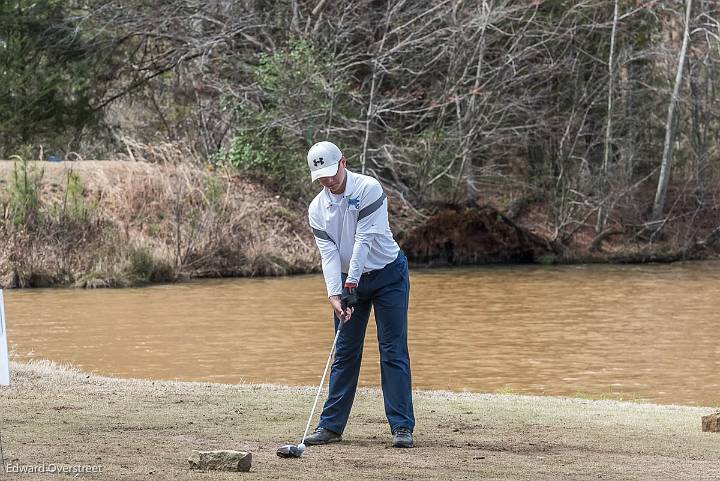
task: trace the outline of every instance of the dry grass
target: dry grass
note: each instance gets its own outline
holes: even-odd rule
[[[128,141],[128,158],[154,161],[117,161],[33,162],[34,167],[44,169],[40,214],[19,227],[10,220],[6,199],[8,188],[0,191],[0,223],[0,287],[33,287],[67,285],[91,287],[126,286],[199,277],[275,275],[314,272],[320,268],[319,256],[306,221],[306,205],[277,195],[260,185],[223,170],[208,170],[186,146],[172,144],[144,145]],[[622,262],[700,258],[716,254],[719,247],[716,238],[714,248],[688,250],[689,242],[706,239],[716,226],[710,216],[700,231],[678,226],[675,220],[652,242],[642,241],[631,230],[606,240],[603,253],[588,253],[594,234],[588,229],[580,230],[562,255],[541,256],[539,262]],[[391,192],[392,224],[397,239],[403,245],[426,219],[399,196]],[[529,207],[517,220],[520,225],[545,237],[552,237],[553,220],[547,215],[547,205],[537,204]],[[83,185],[83,215],[69,218],[64,214],[69,172],[78,173]],[[507,247],[493,238],[469,247],[471,259],[483,248],[501,252],[494,257],[507,257]],[[14,162],[0,161],[0,186],[8,186]],[[492,204],[506,194],[496,188],[483,198]],[[681,202],[676,209],[691,209]]]
[[[408,451],[389,448],[389,432],[383,415],[381,394],[375,390],[360,390],[343,444],[311,448],[301,460],[280,460],[274,453],[279,444],[298,441],[313,397],[313,389],[262,385],[231,385],[111,379],[89,375],[48,362],[26,364],[12,364],[12,387],[0,389],[0,408],[5,456],[20,463],[103,464],[103,479],[259,479],[434,480],[475,479],[520,480],[625,480],[716,479],[720,476],[718,435],[700,432],[700,418],[709,409],[576,399],[490,394],[415,392],[417,448]],[[236,449],[252,451],[254,459],[251,475],[189,472],[186,459],[192,449]]]
[[[42,201],[46,214],[62,202],[68,170],[76,172],[84,182],[84,200],[93,207],[91,217],[82,223],[59,222],[47,229],[48,221],[39,228],[13,228],[7,221],[2,232],[5,249],[0,252],[0,283],[6,287],[48,285],[121,286],[183,278],[290,274],[315,271],[319,265],[318,255],[305,219],[305,207],[280,198],[263,188],[224,171],[211,171],[187,164],[152,164],[140,162],[84,161],[80,162],[43,163]],[[13,162],[1,162],[0,178],[8,179],[12,172]]]

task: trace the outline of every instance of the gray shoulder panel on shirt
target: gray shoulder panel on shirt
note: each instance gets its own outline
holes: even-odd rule
[[[383,192],[380,198],[371,204],[365,207],[359,211],[358,217],[358,221],[370,215],[380,208],[386,198],[386,194]]]
[[[333,240],[326,231],[325,231],[311,227],[313,232],[316,237],[323,240],[327,240],[331,242],[335,243]]]

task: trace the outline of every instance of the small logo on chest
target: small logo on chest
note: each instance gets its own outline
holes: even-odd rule
[[[348,200],[348,205],[355,208],[355,209],[359,209],[360,203],[360,199],[359,197],[354,199],[350,198]]]

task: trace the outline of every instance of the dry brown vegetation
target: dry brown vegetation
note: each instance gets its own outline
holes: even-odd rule
[[[178,161],[182,153],[166,146],[134,146],[129,150],[136,161],[24,162],[0,161],[0,285],[7,287],[77,286],[84,287],[117,287],[201,277],[275,275],[314,272],[320,268],[319,256],[306,221],[306,202],[243,177],[231,168],[204,166],[196,159],[192,162]],[[553,220],[546,215],[548,206],[538,202],[516,204],[506,191],[487,191],[483,197],[484,205],[442,206],[421,214],[394,192],[390,192],[391,221],[396,238],[414,264],[468,264],[510,262],[621,262],[668,261],[717,255],[720,237],[710,218],[703,224],[696,218],[687,198],[675,197],[680,190],[669,190],[677,214],[658,236],[656,229],[643,229],[631,206],[626,208],[626,227],[602,238],[604,250],[592,252],[597,238],[591,226],[575,229],[572,242],[562,243],[553,232]]]
[[[46,362],[12,363],[11,387],[0,389],[0,418],[5,459],[23,466],[42,463],[103,465],[103,474],[96,479],[242,479],[388,480],[449,480],[472,479],[505,480],[708,480],[720,477],[717,461],[720,451],[717,434],[701,432],[701,416],[712,411],[704,408],[639,404],[615,401],[490,394],[414,392],[417,421],[415,450],[391,449],[379,390],[360,389],[343,442],[333,446],[309,448],[302,459],[281,460],[274,453],[279,444],[298,442],[315,389],[262,385],[234,385],[126,380],[93,376]],[[253,452],[253,467],[250,474],[190,472],[186,459],[193,449],[235,449]],[[68,479],[46,475],[42,479]]]
[[[213,276],[279,275],[312,271],[318,267],[317,251],[305,223],[304,207],[300,208],[261,187],[224,171],[211,171],[188,164],[151,164],[143,162],[85,162],[30,163],[27,168],[41,174],[36,204],[19,218],[17,202],[10,193],[3,201],[4,220],[0,232],[4,248],[0,252],[0,279],[5,287],[72,285],[93,287],[130,285],[151,281],[170,281],[183,278]],[[5,186],[4,192],[12,192],[13,171],[19,163],[1,162],[0,177]]]

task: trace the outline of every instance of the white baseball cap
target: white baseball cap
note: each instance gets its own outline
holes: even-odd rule
[[[342,153],[336,145],[327,141],[322,141],[312,146],[307,155],[308,166],[310,168],[312,180],[314,181],[322,177],[331,177],[337,174],[339,167],[339,163],[342,157]]]

